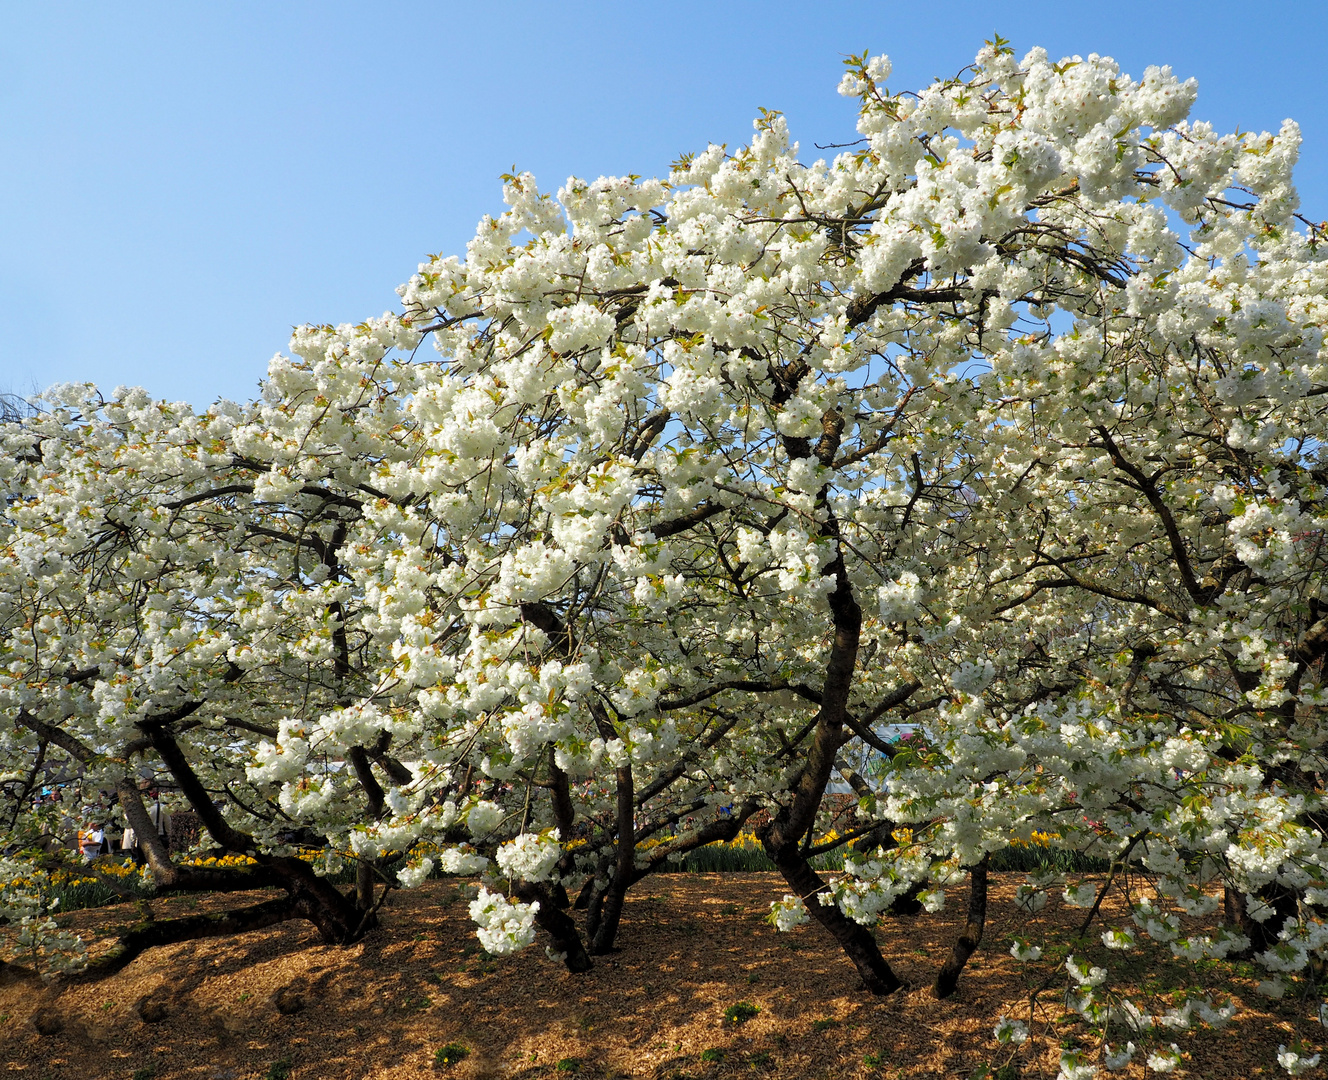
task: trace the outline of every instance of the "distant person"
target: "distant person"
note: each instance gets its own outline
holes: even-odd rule
[[[78,849],[84,861],[89,863],[101,855],[107,853],[106,838],[104,827],[100,822],[95,822],[78,832]]]

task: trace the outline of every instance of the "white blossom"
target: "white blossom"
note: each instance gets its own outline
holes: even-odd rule
[[[787,932],[807,921],[809,917],[803,900],[795,894],[787,894],[779,901],[770,903],[769,919],[779,932]]]

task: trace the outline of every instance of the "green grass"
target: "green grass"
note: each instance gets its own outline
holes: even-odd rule
[[[690,873],[709,873],[766,872],[775,870],[773,862],[759,849],[727,847],[720,842],[696,849],[688,854],[679,865],[680,870]]]
[[[145,898],[152,895],[152,890],[137,884],[130,884],[134,879],[125,879],[120,882],[118,891],[101,882],[88,883],[52,888],[52,897],[58,900],[57,911],[62,912],[98,907],[135,898]]]
[[[466,1047],[458,1043],[450,1043],[436,1050],[434,1057],[435,1066],[448,1067],[457,1064],[469,1056],[470,1050]]]
[[[725,1009],[724,1016],[725,1020],[735,1025],[744,1023],[753,1018],[759,1013],[760,1009],[750,1002],[741,1001]]]
[[[1107,873],[1110,868],[1110,861],[1073,851],[1039,845],[1009,847],[990,855],[989,869],[994,872],[1039,872],[1052,871],[1072,873]]]
[[[282,1058],[273,1062],[269,1068],[265,1076],[265,1080],[288,1080],[292,1066],[292,1061],[288,1058]]]
[[[679,870],[690,873],[736,873],[771,872],[776,869],[773,863],[762,850],[754,848],[729,847],[721,841],[691,851],[678,866]],[[812,867],[823,872],[838,872],[842,870],[843,858],[841,851],[833,851],[814,857],[811,861]]]

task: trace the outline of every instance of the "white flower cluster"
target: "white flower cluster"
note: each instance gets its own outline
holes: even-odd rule
[[[809,916],[802,898],[794,894],[787,894],[779,901],[772,901],[767,919],[779,932],[788,932],[807,921]]]
[[[529,946],[535,939],[534,921],[539,907],[538,903],[511,903],[500,894],[491,893],[481,885],[477,898],[469,904],[469,915],[478,926],[477,937],[486,951],[499,956],[514,953]]]
[[[1182,1063],[1182,1054],[1175,1042],[1166,1047],[1153,1050],[1147,1055],[1146,1062],[1149,1069],[1158,1073],[1168,1073],[1173,1071]]]
[[[462,847],[450,847],[442,851],[439,858],[439,867],[444,873],[460,876],[466,876],[482,873],[488,868],[490,860],[485,856],[464,846]]]
[[[1016,1020],[1011,1020],[1002,1013],[993,1031],[993,1035],[997,1042],[1002,1045],[1009,1044],[1018,1045],[1027,1041],[1029,1034],[1027,1027],[1023,1022]]]
[[[500,870],[509,878],[537,882],[548,881],[562,853],[556,830],[550,835],[522,834],[498,848],[495,858]]]
[[[1031,962],[1039,960],[1042,956],[1042,950],[1040,946],[1021,940],[1016,940],[1011,946],[1010,953],[1016,960]]]
[[[435,865],[432,858],[425,857],[416,861],[412,861],[398,869],[396,874],[398,883],[402,888],[417,888],[428,879],[433,870]]]
[[[1316,1068],[1320,1064],[1321,1054],[1305,1055],[1300,1048],[1290,1049],[1284,1044],[1280,1044],[1278,1048],[1277,1057],[1278,1064],[1292,1076],[1300,1076]]]

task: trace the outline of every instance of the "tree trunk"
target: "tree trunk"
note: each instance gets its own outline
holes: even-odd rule
[[[535,924],[552,937],[554,951],[564,954],[564,964],[570,972],[581,973],[591,970],[594,965],[583,944],[574,919],[566,911],[566,893],[559,897],[554,890],[543,884],[523,882],[518,884],[515,891],[518,899],[527,903],[536,902],[540,905],[535,917]]]
[[[970,869],[970,890],[964,930],[954,944],[951,954],[937,975],[932,991],[936,999],[943,999],[954,993],[960,975],[972,953],[978,948],[983,936],[987,904],[988,858],[985,854],[981,861]]]
[[[361,912],[371,912],[374,907],[375,877],[373,865],[367,860],[362,860],[357,864],[356,875],[356,907]]]
[[[1250,946],[1239,954],[1233,953],[1233,957],[1247,959],[1276,945],[1278,941],[1278,935],[1288,919],[1296,917],[1297,911],[1297,899],[1295,893],[1280,886],[1272,885],[1260,891],[1258,896],[1273,907],[1273,914],[1262,922],[1251,918],[1243,891],[1229,887],[1224,887],[1224,912],[1226,921],[1250,940]]]
[[[604,955],[613,949],[627,890],[633,882],[635,869],[635,804],[632,771],[629,763],[617,769],[617,828],[618,832],[616,858],[612,877],[603,898],[603,903],[589,951],[594,955]]]
[[[377,923],[371,910],[363,913],[357,909],[353,895],[347,896],[298,858],[263,853],[255,840],[232,827],[216,806],[172,734],[162,724],[142,720],[138,725],[145,733],[178,784],[182,793],[213,840],[227,850],[248,855],[289,894],[301,915],[311,921],[328,944],[349,944],[358,940]]]
[[[871,932],[865,927],[846,917],[836,905],[821,905],[818,896],[827,889],[826,884],[801,854],[796,844],[790,844],[780,849],[773,849],[766,843],[766,851],[792,890],[804,899],[807,910],[836,940],[857,969],[867,989],[875,995],[887,995],[903,987],[903,982],[898,978],[882,955]]]

